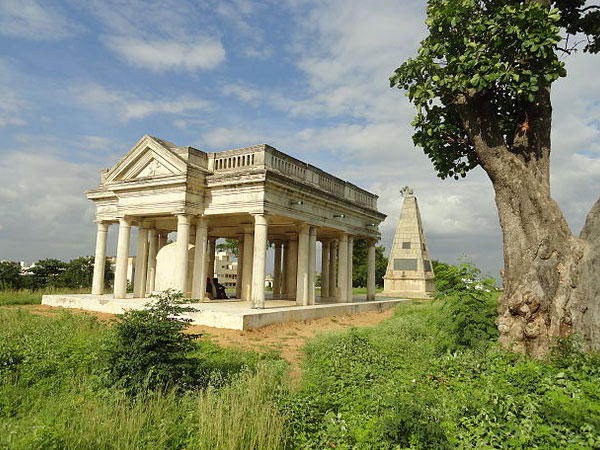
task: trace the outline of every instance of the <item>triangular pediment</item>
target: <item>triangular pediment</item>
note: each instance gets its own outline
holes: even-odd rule
[[[146,135],[139,141],[134,146],[114,167],[110,169],[106,176],[106,182],[111,182],[169,176],[185,173],[187,169],[187,163],[170,149],[164,141]]]
[[[175,174],[171,170],[163,165],[156,159],[152,158],[151,161],[146,164],[134,178],[142,178],[158,176],[170,175]]]

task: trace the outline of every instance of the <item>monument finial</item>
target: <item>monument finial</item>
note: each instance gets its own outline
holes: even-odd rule
[[[414,194],[414,193],[413,189],[408,186],[404,186],[400,191],[401,195],[404,197],[413,196]]]

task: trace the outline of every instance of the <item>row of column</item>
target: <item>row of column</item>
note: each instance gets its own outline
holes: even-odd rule
[[[156,276],[156,256],[159,250],[166,244],[168,231],[154,229],[144,223],[140,223],[138,233],[135,275],[134,280],[134,297],[144,297],[146,293],[154,291]],[[131,223],[131,219],[122,217],[119,221],[119,231],[114,282],[114,298],[125,298],[127,287],[127,273],[129,254]],[[92,287],[92,294],[98,295],[103,294],[106,256],[106,247],[109,222],[98,222],[94,269]]]
[[[309,225],[303,225],[299,231],[298,235],[285,241],[275,241],[273,281],[273,294],[275,298],[296,299],[298,305],[311,305],[315,303],[315,290],[316,236],[317,228]],[[337,239],[321,239],[322,246],[321,275],[321,298],[341,302],[349,302],[353,301],[352,280],[352,261],[354,240],[353,236],[344,233]],[[368,240],[367,277],[367,300],[375,300],[375,240]]]
[[[289,240],[275,242],[273,294],[275,298],[295,299],[298,305],[311,305],[315,303],[316,247],[317,227],[305,223],[296,236],[291,236]],[[266,254],[268,230],[268,215],[255,214],[253,227],[246,228],[240,240],[237,273],[236,297],[250,301],[255,308],[264,308],[265,290]],[[353,298],[352,289],[352,259],[354,237],[343,232],[338,240],[322,240],[322,259],[321,298],[334,299],[339,302],[351,302]],[[156,255],[166,242],[166,235],[140,221],[137,244],[136,269],[134,284],[134,297],[143,297],[154,290],[156,271]],[[214,259],[216,238],[209,238],[206,218],[196,217],[194,242],[195,246],[191,296],[202,299],[205,295],[206,277],[214,277]],[[114,298],[125,298],[127,285],[127,268],[129,253],[131,222],[130,218],[120,218],[114,286]],[[188,274],[188,249],[192,216],[181,214],[177,216],[176,289],[186,293]],[[92,294],[103,294],[108,223],[99,221],[98,225]],[[375,298],[375,242],[370,240],[368,246],[367,301]]]

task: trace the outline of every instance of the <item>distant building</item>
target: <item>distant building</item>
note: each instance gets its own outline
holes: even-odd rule
[[[236,287],[238,262],[232,260],[232,255],[230,253],[222,251],[216,253],[215,258],[214,274],[218,279],[219,283],[228,288]]]

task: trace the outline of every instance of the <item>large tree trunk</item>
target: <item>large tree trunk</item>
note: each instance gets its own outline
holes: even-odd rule
[[[549,88],[539,92],[535,103],[524,105],[510,150],[505,141],[492,102],[479,94],[472,92],[458,98],[456,108],[471,139],[482,166],[492,181],[503,237],[504,254],[503,293],[500,299],[498,326],[500,333],[500,342],[508,349],[526,352],[533,356],[543,356],[557,338],[575,333],[580,335],[588,348],[600,350],[600,199],[594,206],[579,237],[573,235],[558,205],[550,196],[549,171],[551,112]]]

